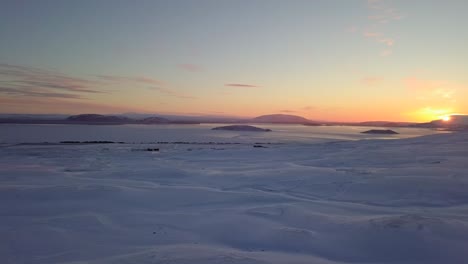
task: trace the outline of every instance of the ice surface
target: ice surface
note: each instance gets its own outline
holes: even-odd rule
[[[268,133],[257,133],[245,131],[213,131],[212,128],[223,126],[223,124],[177,125],[36,125],[14,124],[0,124],[0,143],[35,143],[69,141],[112,141],[132,143],[167,141],[165,142],[182,141],[209,142],[255,142],[259,141],[276,142],[283,142],[314,143],[328,141],[370,139],[392,139],[412,137],[444,132],[427,129],[409,128],[392,128],[400,135],[368,135],[359,133],[372,127],[336,126],[316,126],[263,124],[259,127],[274,130]]]
[[[468,133],[453,133],[394,140],[337,141],[312,144],[291,141],[255,149],[248,139],[237,145],[145,144],[102,144],[80,145],[48,144],[3,144],[0,149],[0,263],[305,263],[465,263],[468,256]],[[145,148],[159,148],[160,152],[146,152]]]

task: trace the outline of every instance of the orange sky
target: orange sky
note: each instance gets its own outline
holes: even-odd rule
[[[443,1],[429,1],[423,5],[410,1],[363,0],[359,1],[246,1],[240,4],[235,1],[154,1],[144,5],[125,3],[121,5],[108,5],[98,1],[58,1],[46,6],[38,1],[25,5],[12,1],[0,10],[0,113],[66,114],[93,113],[112,114],[130,112],[162,114],[220,115],[246,117],[277,113],[300,115],[313,120],[346,121],[384,120],[389,121],[430,121],[454,113],[468,114],[468,48],[468,35],[459,30],[461,24],[468,25],[468,1],[456,1],[449,4]]]

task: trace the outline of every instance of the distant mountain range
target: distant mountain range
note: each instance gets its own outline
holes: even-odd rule
[[[468,116],[464,115],[453,115],[450,121],[435,120],[430,122],[424,123],[397,122],[379,121],[355,122],[338,122],[316,121],[307,119],[301,116],[281,114],[276,114],[264,115],[249,119],[243,118],[216,116],[189,116],[167,115],[156,115],[132,113],[127,114],[113,115],[89,114],[84,114],[68,116],[67,115],[7,114],[0,114],[0,123],[33,124],[86,124],[109,125],[134,124],[145,124],[149,125],[156,124],[189,124],[212,123],[221,123],[244,124],[250,123],[273,124],[298,124],[310,126],[334,126],[338,125],[349,126],[388,127],[438,128],[452,130],[460,130],[468,129]]]
[[[169,120],[165,118],[154,116],[138,119],[131,118],[121,115],[111,115],[89,114],[81,114],[79,115],[75,115],[58,118],[51,118],[47,116],[42,117],[38,116],[30,116],[20,115],[22,116],[9,115],[5,117],[0,115],[0,123],[34,124],[87,124],[110,125],[135,124],[149,124],[147,125],[156,124],[199,124],[199,122],[188,120]]]
[[[265,115],[253,118],[254,119],[241,118],[221,117],[217,116],[213,117],[207,116],[171,116],[170,118],[152,115],[131,113],[129,116],[123,114],[119,115],[84,114],[68,116],[64,116],[51,118],[50,114],[42,117],[37,115],[10,115],[4,116],[0,115],[0,123],[36,123],[69,124],[188,124],[211,123],[259,123],[282,124],[296,124],[319,125],[321,124],[300,116],[279,114]]]
[[[135,120],[129,118],[124,116],[112,116],[108,115],[90,114],[82,114],[80,115],[76,115],[66,118],[66,121],[75,122],[85,122],[110,123],[127,123],[135,121]]]

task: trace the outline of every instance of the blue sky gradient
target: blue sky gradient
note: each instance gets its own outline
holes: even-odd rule
[[[108,113],[131,111],[158,113],[213,114],[248,116],[279,112],[300,114],[309,118],[337,120],[429,120],[446,114],[468,112],[468,76],[466,72],[468,65],[467,1],[397,1],[385,0],[249,1],[61,1],[2,1],[0,12],[0,62],[3,66],[0,76],[0,112],[59,113],[97,112]],[[16,66],[28,68],[29,73],[13,74],[8,70]],[[57,82],[71,83],[70,78],[78,78],[70,88],[59,90]],[[83,92],[75,86],[87,82],[86,88],[97,92]],[[35,74],[31,83],[31,69],[50,71]],[[61,76],[51,81],[50,72]]]

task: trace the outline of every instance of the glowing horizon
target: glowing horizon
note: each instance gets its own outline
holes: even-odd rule
[[[422,122],[441,119],[457,113],[468,113],[468,79],[466,75],[468,52],[463,44],[468,42],[468,34],[460,34],[460,24],[468,24],[468,19],[463,12],[468,6],[467,1],[427,1],[420,3],[400,0],[312,1],[246,1],[238,3],[205,1],[151,1],[139,3],[105,1],[84,1],[68,2],[51,0],[47,5],[38,1],[7,1],[0,12],[0,35],[2,39],[0,50],[0,113],[73,114],[87,113],[112,114],[131,112],[162,114],[205,115],[248,117],[277,113],[297,115],[313,120],[340,121],[403,121]]]

